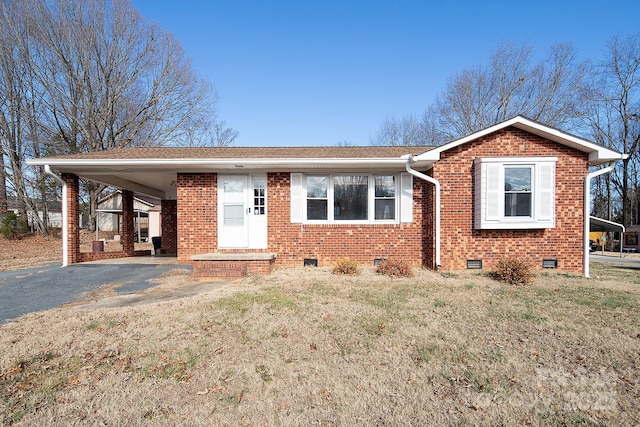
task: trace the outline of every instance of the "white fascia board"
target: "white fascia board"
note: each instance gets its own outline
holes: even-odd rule
[[[414,160],[435,161],[440,160],[441,153],[466,143],[485,136],[510,126],[512,126],[550,140],[589,154],[589,164],[595,165],[623,159],[627,156],[584,139],[533,121],[521,116],[516,117],[438,147],[415,157]]]
[[[71,171],[75,168],[109,167],[115,170],[125,170],[131,168],[146,168],[179,170],[184,167],[191,169],[201,167],[207,169],[217,168],[221,169],[254,168],[266,167],[274,169],[298,167],[311,168],[318,167],[322,168],[331,167],[337,168],[354,166],[359,167],[393,167],[404,168],[405,160],[398,158],[321,158],[313,159],[287,158],[283,159],[271,158],[263,158],[247,159],[243,158],[229,159],[212,159],[208,160],[202,159],[49,159],[43,158],[27,160],[27,164],[34,166],[47,164],[57,169]]]

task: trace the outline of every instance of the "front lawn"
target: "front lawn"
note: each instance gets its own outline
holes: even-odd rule
[[[640,418],[640,273],[593,264],[591,280],[555,273],[540,273],[531,287],[516,287],[500,284],[476,273],[441,274],[423,270],[410,279],[390,279],[365,268],[360,276],[336,276],[327,269],[282,269],[265,278],[246,278],[214,291],[189,298],[125,308],[85,310],[67,307],[27,316],[0,327],[0,424],[33,425],[547,425],[631,425]]]

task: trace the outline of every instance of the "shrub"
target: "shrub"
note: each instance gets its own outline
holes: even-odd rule
[[[376,271],[379,275],[380,274],[386,275],[392,277],[413,277],[413,273],[412,269],[409,264],[404,261],[400,260],[386,260],[379,264]]]
[[[493,278],[502,282],[513,285],[530,285],[535,275],[532,264],[528,261],[517,258],[505,258],[498,261],[495,271],[492,274]]]
[[[55,238],[59,238],[61,235],[61,228],[59,227],[47,227],[47,230],[50,235]]]
[[[5,214],[0,222],[0,232],[5,238],[10,239],[18,239],[24,237],[28,232],[28,226],[27,221],[19,217],[13,212],[8,212],[10,213]]]
[[[332,271],[333,274],[339,274],[354,275],[359,274],[359,270],[356,262],[350,260],[349,258],[344,257],[339,260],[335,266]]]

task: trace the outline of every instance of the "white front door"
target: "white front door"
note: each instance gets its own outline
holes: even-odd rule
[[[223,248],[246,248],[259,249],[267,247],[267,202],[266,175],[219,175],[218,180],[218,247]]]

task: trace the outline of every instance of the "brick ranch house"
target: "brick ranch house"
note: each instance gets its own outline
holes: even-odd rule
[[[366,266],[383,259],[402,259],[412,265],[445,270],[473,268],[491,269],[501,257],[514,256],[528,259],[540,268],[544,266],[588,276],[589,188],[591,178],[611,168],[590,172],[588,167],[614,163],[625,155],[520,116],[438,147],[289,147],[267,148],[232,147],[202,148],[131,148],[31,160],[30,165],[41,165],[62,184],[66,223],[63,230],[63,265],[106,257],[133,256],[133,195],[139,193],[161,199],[162,248],[182,262],[193,263],[195,276],[268,273],[273,266],[333,265],[344,256]],[[81,253],[79,249],[78,184],[79,176],[122,189],[123,231],[123,253]]]

